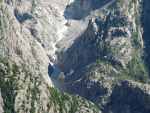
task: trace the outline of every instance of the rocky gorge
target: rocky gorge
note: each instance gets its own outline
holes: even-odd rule
[[[150,3],[149,0],[0,0],[0,113],[150,113],[150,88],[149,71],[150,67],[149,54],[150,56],[149,47],[149,29],[150,25],[149,10]]]

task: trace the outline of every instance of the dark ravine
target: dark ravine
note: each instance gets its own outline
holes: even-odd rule
[[[91,12],[97,9],[104,8],[104,7],[109,5],[116,0],[100,0],[102,1],[96,0],[76,0],[70,4],[68,4],[64,12],[64,14],[65,18],[69,20],[69,19],[73,19],[78,20],[85,19],[87,15],[88,16],[89,16]]]
[[[150,7],[149,7],[150,5],[150,1],[148,0],[144,0],[143,3],[143,13],[142,18],[143,28],[143,32],[144,30],[143,36],[145,47],[144,49],[145,53],[145,62],[147,65],[149,69],[150,70]],[[150,72],[149,70],[149,74]]]

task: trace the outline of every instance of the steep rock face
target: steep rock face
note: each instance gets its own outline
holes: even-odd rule
[[[143,56],[143,46],[142,31],[140,22],[141,14],[141,9],[142,1],[131,1],[133,0],[127,1],[123,0],[121,1],[116,1],[109,6],[99,11],[99,16],[90,20],[88,27],[82,35],[76,39],[74,43],[66,52],[64,56],[63,62],[64,66],[63,68],[65,73],[66,73],[66,77],[64,85],[66,89],[65,90],[71,93],[76,94],[76,93],[88,99],[93,101],[98,104],[100,108],[104,109],[105,104],[109,101],[109,97],[110,97],[113,90],[113,85],[114,87],[119,80],[129,79],[134,81],[147,82],[149,81],[147,70],[144,63],[142,56]]]
[[[93,32],[95,32],[91,23],[89,23],[89,25],[87,29],[81,36],[82,37],[78,37],[73,44],[65,53],[61,61],[64,63],[62,63],[64,66],[64,72],[68,72],[71,70],[69,69],[77,70],[86,65],[92,62],[97,56],[97,52],[94,45],[95,37],[95,33]]]
[[[0,6],[0,60],[0,85],[1,95],[0,104],[2,104],[0,108],[1,111],[13,113],[17,112],[18,113],[70,113],[68,112],[75,113],[75,112],[82,113],[98,113],[99,111],[95,105],[88,101],[80,97],[76,96],[71,96],[67,94],[63,94],[59,92],[53,88],[53,84],[48,74],[48,67],[49,63],[53,55],[55,58],[55,43],[58,39],[61,34],[61,30],[58,31],[58,27],[59,28],[65,29],[60,25],[64,26],[65,21],[62,15],[65,7],[66,1],[45,1],[37,1],[33,0],[29,1],[23,0],[8,0],[4,1],[1,1]],[[3,99],[3,105],[2,103]]]
[[[43,77],[47,83],[51,84],[52,85],[51,81],[49,78],[47,73],[48,71],[47,67],[48,67],[49,60],[46,54],[46,53],[39,42],[34,39],[30,33],[29,29],[18,22],[14,14],[14,12],[15,8],[12,6],[5,3],[3,4],[1,4],[1,33],[2,35],[0,36],[1,38],[0,43],[0,54],[2,57],[6,57],[11,59],[21,66],[23,65],[27,68],[34,73],[38,73],[36,75],[43,73],[44,75]],[[27,19],[26,22],[28,21]]]
[[[0,82],[1,96],[0,100],[1,106],[0,105],[1,111],[13,113],[17,112],[18,113],[44,113],[42,112],[51,113],[98,113],[100,112],[98,108],[92,103],[78,96],[72,96],[65,93],[62,93],[51,87],[42,77],[44,75],[35,75],[28,70],[27,71],[25,67],[18,67],[15,63],[10,60],[5,58],[3,60],[1,57],[0,62]]]
[[[21,24],[22,22],[22,28],[23,28],[27,29],[31,36],[34,37],[37,42],[44,48],[46,53],[50,58],[55,56],[55,44],[58,39],[61,38],[62,33],[61,32],[66,29],[65,25],[65,21],[62,15],[63,15],[63,12],[67,3],[67,0],[59,1],[53,1],[49,2],[48,0],[42,0],[34,1],[36,0],[32,0],[30,1],[20,1],[22,2],[17,1],[17,3],[12,3],[14,7],[14,12],[17,19]]]
[[[112,5],[104,10],[100,10],[99,13],[99,17],[95,19],[91,19],[88,25],[88,27],[82,35],[77,38],[73,44],[65,53],[64,58],[62,58],[65,70],[65,72],[70,70],[71,67],[74,70],[89,64],[95,60],[99,58],[104,58],[113,62],[115,62],[125,67],[132,58],[132,57],[136,50],[143,47],[141,31],[140,27],[141,26],[136,23],[140,17],[140,16],[136,15],[136,14],[139,9],[139,3],[138,2],[134,3],[131,1],[125,1],[119,2],[112,3]]]

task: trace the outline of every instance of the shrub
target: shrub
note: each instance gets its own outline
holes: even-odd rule
[[[18,67],[14,64],[10,65],[10,64],[7,59],[1,58],[0,59],[0,84],[1,94],[3,99],[4,105],[4,109],[5,113],[15,113],[14,106],[16,94],[17,86],[17,81],[16,76],[19,72]]]

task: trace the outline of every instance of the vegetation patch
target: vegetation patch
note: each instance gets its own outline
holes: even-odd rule
[[[85,99],[78,96],[72,95],[66,94],[68,93],[61,92],[54,88],[49,88],[50,94],[51,94],[50,99],[50,104],[47,106],[49,107],[53,105],[55,106],[55,110],[60,112],[61,113],[76,113],[77,111],[81,111],[79,110],[83,108],[80,107],[83,107],[84,105],[84,107],[89,109],[93,111],[95,112],[93,113],[98,113],[99,109],[98,108],[95,104],[93,104],[88,101],[87,100],[87,103]]]
[[[0,86],[1,94],[3,99],[4,105],[4,113],[15,113],[14,104],[15,106],[15,101],[17,86],[17,74],[19,74],[19,68],[14,64],[10,64],[8,60],[4,58],[0,58]]]

